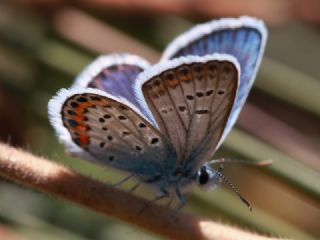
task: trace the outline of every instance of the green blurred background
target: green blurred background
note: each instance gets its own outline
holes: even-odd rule
[[[140,55],[154,63],[158,61],[160,53],[170,40],[196,23],[225,16],[253,15],[265,19],[270,32],[266,53],[253,90],[236,126],[216,155],[255,160],[273,159],[274,165],[261,169],[237,165],[225,165],[225,174],[253,204],[254,211],[250,212],[226,186],[210,192],[201,192],[196,189],[187,196],[188,202],[184,210],[220,221],[274,236],[290,237],[296,239],[320,239],[320,44],[320,2],[311,0],[303,1],[285,1],[239,0],[235,1],[207,0],[174,1],[124,0],[83,0],[75,1],[53,0],[0,0],[0,134],[1,140],[62,163],[81,173],[109,182],[117,181],[122,176],[109,169],[102,169],[81,160],[68,157],[54,135],[47,118],[47,103],[58,89],[69,86],[79,71],[99,54],[115,52],[128,52]],[[69,203],[58,200],[0,179],[0,240],[23,239],[160,239],[160,237]]]

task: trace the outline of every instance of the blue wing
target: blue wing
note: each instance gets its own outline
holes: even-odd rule
[[[194,55],[201,56],[216,53],[226,53],[235,56],[239,62],[241,70],[240,81],[235,103],[225,129],[217,147],[219,147],[235,123],[242,108],[245,102],[252,85],[255,79],[257,71],[261,61],[266,43],[267,37],[267,30],[263,22],[254,18],[248,17],[241,17],[237,19],[231,18],[227,18],[219,20],[215,20],[207,23],[196,26],[178,37],[169,44],[162,57],[162,61],[165,61],[182,56]]]
[[[76,79],[72,87],[79,88],[77,87],[88,88],[96,88],[101,90],[113,96],[118,97],[124,98],[134,105],[145,115],[145,109],[143,109],[137,101],[133,91],[133,87],[137,78],[137,76],[147,68],[149,67],[149,63],[143,59],[137,56],[128,54],[112,54],[108,55],[100,56],[83,70]]]

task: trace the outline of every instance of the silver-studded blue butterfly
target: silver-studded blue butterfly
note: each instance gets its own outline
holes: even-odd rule
[[[181,190],[193,184],[203,187],[216,186],[224,177],[220,170],[214,170],[207,162],[221,144],[232,128],[247,97],[253,83],[262,58],[267,38],[267,31],[263,22],[252,17],[241,17],[237,19],[229,18],[212,21],[195,27],[175,39],[166,49],[160,62],[153,66],[139,57],[129,54],[101,56],[86,68],[78,77],[71,89],[62,89],[49,101],[49,112],[50,120],[59,138],[71,154],[93,162],[125,171],[136,177],[142,182],[155,188],[161,193],[158,198],[177,196],[180,201],[178,209],[182,207],[185,201]]]

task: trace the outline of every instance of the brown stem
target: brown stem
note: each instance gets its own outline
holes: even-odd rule
[[[239,229],[211,221],[201,219],[186,213],[180,212],[172,224],[170,221],[171,210],[154,204],[149,205],[141,214],[140,211],[147,201],[143,199],[119,189],[113,188],[105,184],[76,173],[65,167],[57,164],[42,157],[38,157],[22,150],[16,149],[0,142],[0,176],[20,184],[50,195],[76,203],[100,213],[117,218],[172,239],[212,239],[227,240],[248,239],[261,240],[274,239],[243,231]]]

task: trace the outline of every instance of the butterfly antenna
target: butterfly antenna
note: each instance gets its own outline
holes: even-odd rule
[[[214,164],[231,163],[236,163],[245,164],[249,165],[260,166],[262,167],[271,165],[273,161],[271,160],[264,160],[256,162],[255,162],[251,160],[247,160],[232,158],[220,158],[222,159],[217,159],[209,161],[208,163],[210,164]]]
[[[249,201],[243,197],[240,193],[227,177],[224,176],[221,172],[222,169],[221,166],[217,172],[223,181],[225,181],[229,186],[236,194],[240,199],[242,202],[246,204],[250,211],[252,211],[252,207]]]

